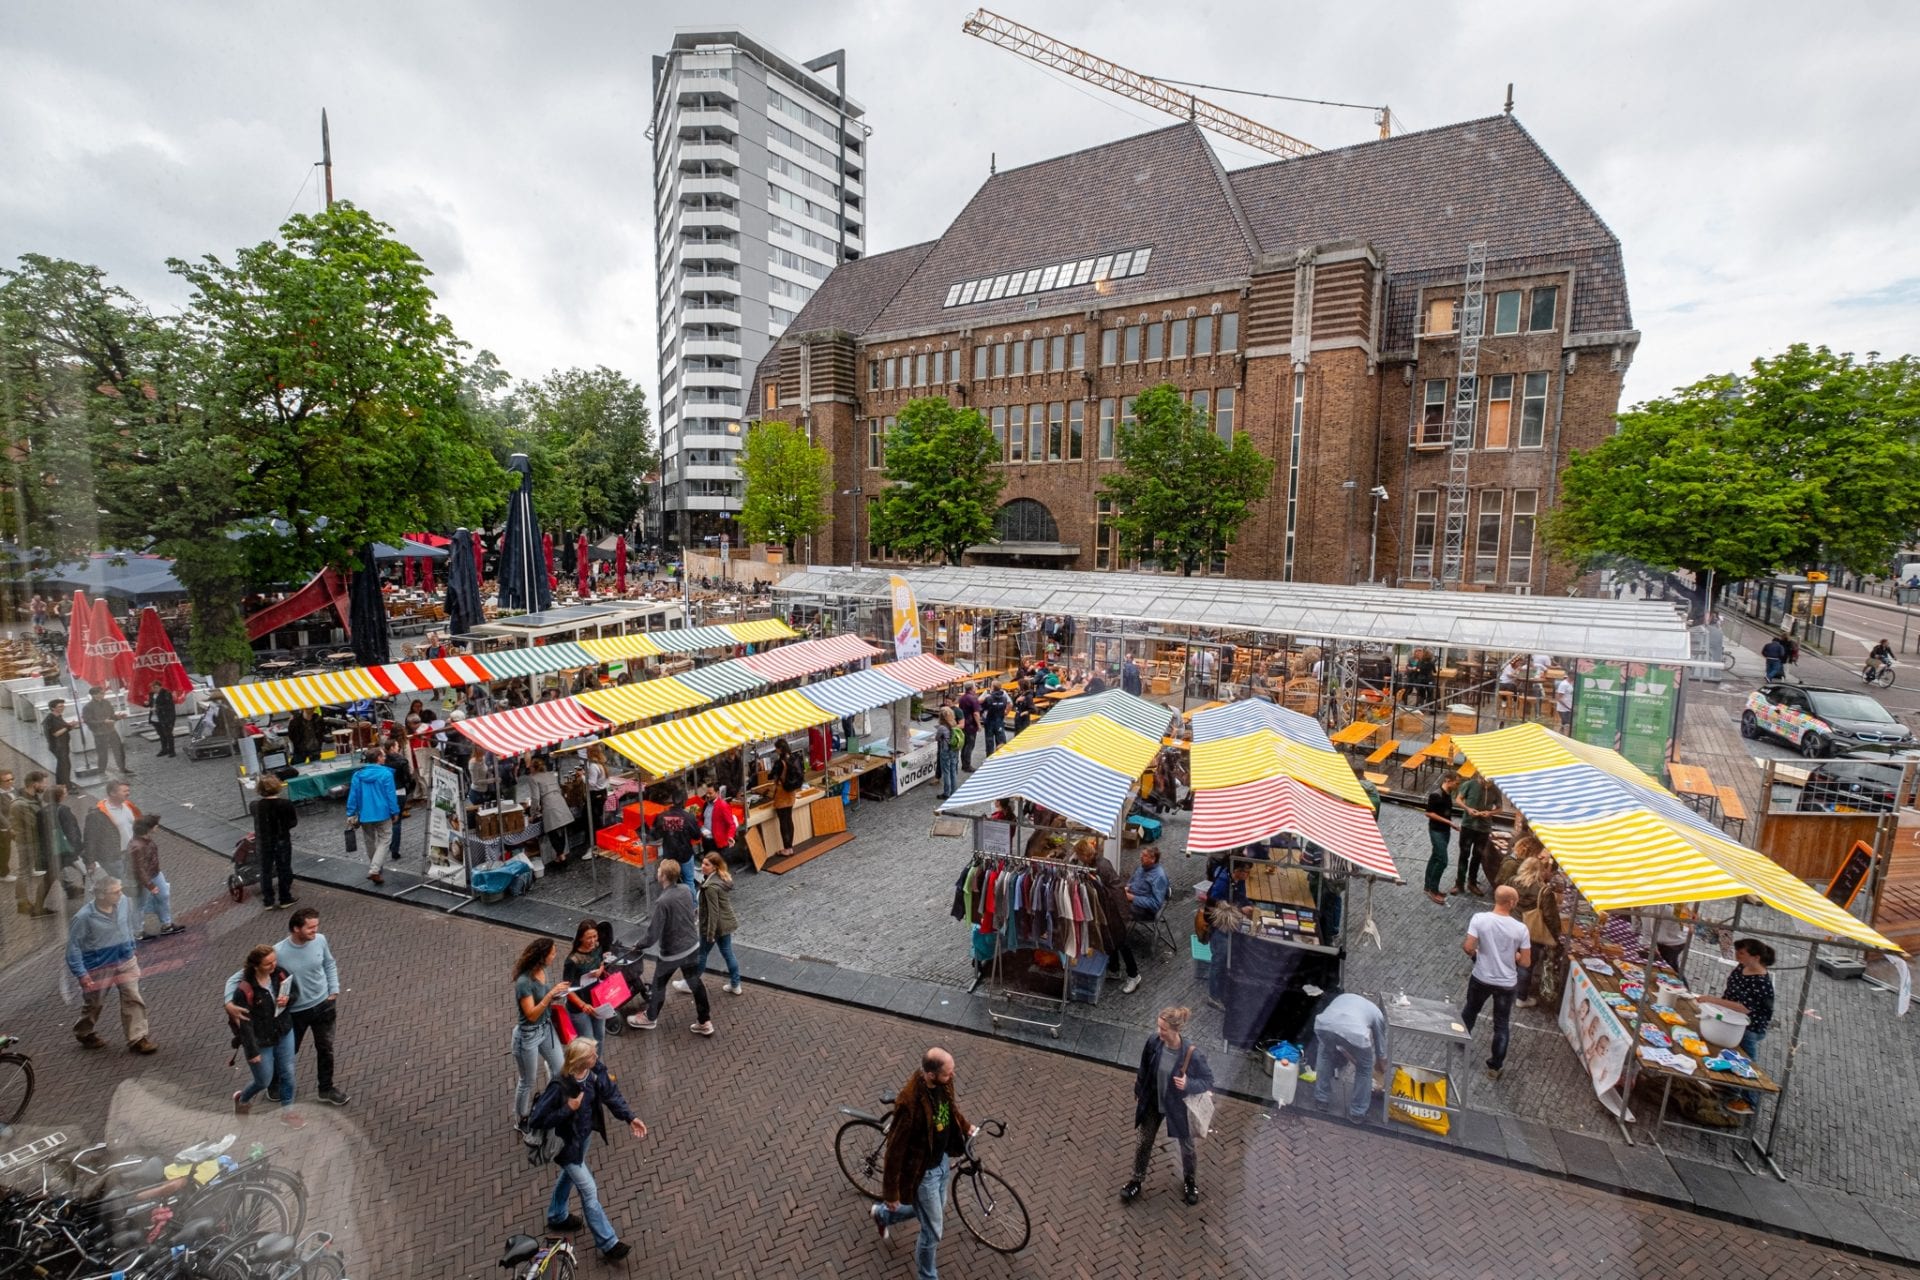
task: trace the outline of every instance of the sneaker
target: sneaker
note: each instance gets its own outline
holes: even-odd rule
[[[150,1055],[157,1052],[157,1047],[148,1037],[141,1037],[140,1039],[130,1042],[128,1046],[128,1052],[140,1055]]]
[[[1743,1099],[1735,1099],[1723,1105],[1723,1109],[1730,1114],[1741,1116],[1748,1116],[1754,1114],[1754,1108],[1752,1104]]]
[[[1492,1082],[1497,1082],[1501,1077],[1503,1073],[1503,1068],[1489,1066],[1485,1071],[1485,1075],[1488,1080]]]
[[[285,1127],[296,1130],[304,1129],[308,1123],[305,1117],[290,1109],[283,1107],[281,1113],[281,1122]]]
[[[1533,1008],[1538,1004],[1538,1000],[1532,996],[1515,1002],[1517,1008]]]
[[[17,881],[17,875],[11,874],[0,875],[0,883],[13,883]]]
[[[677,977],[670,982],[670,988],[675,991],[683,993],[691,993],[691,988],[685,979]]]
[[[379,873],[368,873],[367,880],[376,885],[384,885],[384,879]]]
[[[640,1030],[653,1030],[659,1025],[656,1021],[649,1019],[643,1014],[628,1015],[626,1020],[629,1027]]]
[[[558,1233],[570,1232],[580,1230],[584,1224],[582,1218],[576,1214],[569,1214],[566,1218],[558,1220],[550,1219],[546,1221],[546,1229],[551,1232]]]
[[[1142,1184],[1140,1180],[1136,1178],[1128,1181],[1123,1187],[1120,1193],[1120,1198],[1123,1203],[1129,1203],[1138,1198],[1141,1192]]]
[[[168,923],[161,931],[161,936],[172,936],[186,931],[186,926],[175,923]]]
[[[736,996],[743,994],[743,989],[741,983],[737,982],[733,982],[724,985],[722,989],[728,994]]]
[[[1131,994],[1138,989],[1143,979],[1137,974],[1126,979],[1121,988],[1122,994]]]
[[[244,1116],[251,1113],[251,1104],[242,1100],[242,1091],[235,1091],[232,1097],[234,1114]]]
[[[706,1021],[692,1024],[689,1029],[695,1034],[710,1037],[714,1034],[714,1028],[710,1021]]]
[[[28,913],[29,918],[43,918],[59,914],[54,910],[43,906],[33,907]]]
[[[603,1259],[610,1263],[622,1261],[631,1253],[631,1246],[623,1241],[615,1243],[612,1247],[602,1252]]]
[[[1192,1206],[1198,1204],[1199,1196],[1195,1179],[1190,1177],[1183,1180],[1183,1199],[1185,1204]]]
[[[881,1203],[875,1202],[870,1209],[870,1215],[876,1226],[879,1237],[882,1241],[890,1240],[891,1227],[884,1217],[885,1208]]]
[[[336,1086],[320,1091],[319,1096],[321,1100],[331,1105],[343,1107],[349,1104],[351,1098]]]

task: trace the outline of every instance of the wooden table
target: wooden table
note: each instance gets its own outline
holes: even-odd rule
[[[1706,769],[1677,762],[1669,762],[1667,771],[1674,791],[1698,809],[1703,808],[1711,816],[1716,812],[1719,799],[1718,788]]]
[[[1385,727],[1377,722],[1356,721],[1329,736],[1334,744],[1345,747],[1358,747],[1368,743]]]

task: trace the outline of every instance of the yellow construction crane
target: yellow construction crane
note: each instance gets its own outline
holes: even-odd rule
[[[1178,88],[1173,83],[1130,70],[981,7],[964,20],[962,31],[1036,62],[1206,128],[1215,133],[1277,156],[1293,159],[1319,150],[1306,142]],[[1383,139],[1389,135],[1392,120],[1389,108],[1368,108],[1375,111]],[[1336,106],[1352,106],[1357,104],[1325,103]]]

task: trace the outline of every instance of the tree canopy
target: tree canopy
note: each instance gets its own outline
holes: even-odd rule
[[[942,397],[927,397],[910,401],[900,409],[886,442],[885,473],[888,483],[874,507],[871,539],[908,555],[939,553],[948,564],[959,565],[967,548],[992,539],[1004,477],[991,465],[999,459],[999,448],[985,417],[976,409],[957,409]]]
[[[782,420],[755,424],[748,433],[739,460],[745,487],[739,522],[744,537],[785,546],[791,560],[797,541],[826,527],[830,519],[829,486],[829,456],[825,449],[809,440],[804,430]]]
[[[629,529],[648,499],[640,479],[654,467],[654,444],[650,411],[644,391],[619,372],[603,367],[557,371],[540,380],[513,384],[489,353],[481,352],[467,372],[467,395],[498,462],[503,465],[513,452],[527,453],[532,471],[535,511],[544,523],[609,533]]]
[[[1274,463],[1258,451],[1246,433],[1235,431],[1230,444],[1221,439],[1209,414],[1183,400],[1177,387],[1163,383],[1142,393],[1134,402],[1134,423],[1120,425],[1116,453],[1123,466],[1105,479],[1101,492],[1115,504],[1114,526],[1126,554],[1156,553],[1179,563],[1187,575],[1229,545],[1270,483]]]

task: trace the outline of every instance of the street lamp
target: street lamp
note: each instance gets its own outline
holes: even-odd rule
[[[1388,490],[1382,485],[1376,485],[1369,491],[1373,501],[1372,528],[1370,538],[1369,573],[1369,585],[1376,584],[1378,528],[1381,503],[1389,499]]]
[[[862,487],[856,486],[851,488],[839,490],[840,496],[850,496],[854,498],[852,523],[853,541],[850,558],[850,566],[856,568],[860,565],[860,519],[861,501],[865,491]]]

